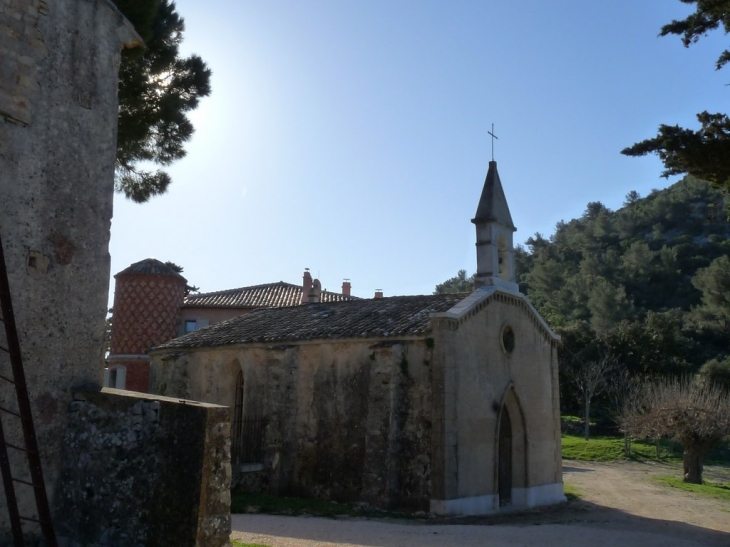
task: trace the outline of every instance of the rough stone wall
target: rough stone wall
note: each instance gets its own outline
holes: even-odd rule
[[[36,429],[48,488],[52,492],[59,472],[60,451],[72,386],[100,383],[100,366],[109,271],[108,243],[112,206],[117,110],[117,73],[122,45],[133,46],[138,40],[117,11],[106,0],[0,0],[0,197],[0,227]],[[10,536],[4,497],[0,495],[0,538]],[[19,426],[6,417],[2,420],[10,441],[20,445]],[[34,514],[31,492],[19,490],[21,512]],[[5,385],[1,388],[0,399],[13,407],[15,398]],[[0,374],[7,375],[8,362],[0,355]],[[17,475],[25,476],[24,465],[14,463]]]
[[[58,535],[69,539],[72,545],[106,545],[118,547],[150,545],[217,547],[228,545],[230,530],[230,481],[228,409],[218,406],[112,390],[77,394],[70,406],[70,416],[64,439],[65,445],[55,518]]]
[[[240,484],[269,492],[347,501],[362,500],[382,507],[399,506],[426,510],[430,498],[431,408],[431,346],[429,341],[421,339],[401,341],[360,341],[210,349],[179,353],[152,352],[151,389],[170,396],[189,397],[218,404],[233,405],[236,374],[243,369],[245,414],[263,414],[267,421],[264,438],[263,470],[254,476],[246,473],[237,478]]]

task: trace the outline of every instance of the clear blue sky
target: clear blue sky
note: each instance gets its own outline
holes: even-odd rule
[[[205,292],[282,280],[299,284],[305,266],[330,290],[338,290],[344,277],[352,280],[353,294],[370,297],[378,287],[387,295],[427,294],[460,269],[475,271],[473,218],[490,158],[490,126],[495,123],[495,156],[520,243],[536,232],[551,235],[557,222],[580,216],[590,200],[618,209],[631,189],[643,195],[674,182],[659,178],[662,166],[656,158],[627,158],[618,152],[627,145],[654,135],[660,123],[694,126],[697,111],[726,111],[730,71],[715,72],[714,61],[727,44],[719,32],[686,50],[677,37],[657,38],[661,25],[693,11],[678,0],[653,1],[517,0],[465,1],[391,0],[283,1],[177,0],[178,11],[187,21],[183,53],[198,53],[213,69],[212,93],[192,116],[196,129],[187,157],[169,169],[174,182],[167,194],[140,206],[116,195],[110,248],[113,274],[146,257],[182,264],[186,278]]]

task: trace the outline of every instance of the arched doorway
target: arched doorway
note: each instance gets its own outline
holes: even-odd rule
[[[499,503],[500,507],[512,504],[512,489],[513,485],[512,474],[513,455],[512,440],[512,429],[508,409],[504,407],[501,413],[499,429],[498,454],[498,485]]]
[[[514,386],[510,383],[503,396],[495,436],[495,448],[496,460],[494,468],[496,487],[500,507],[513,505],[520,506],[525,504],[524,493],[527,487],[528,467],[527,438],[524,417]]]

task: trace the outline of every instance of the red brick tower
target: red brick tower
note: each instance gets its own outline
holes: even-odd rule
[[[173,268],[155,259],[147,259],[136,263],[115,275],[116,283],[114,300],[110,352],[107,360],[109,372],[105,383],[110,387],[117,387],[133,391],[148,392],[149,384],[149,358],[145,352],[151,347],[165,342],[177,336],[187,281]]]

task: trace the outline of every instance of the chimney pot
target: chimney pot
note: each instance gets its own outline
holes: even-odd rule
[[[308,303],[319,303],[321,300],[321,284],[318,279],[314,279],[312,283],[312,287],[309,293],[308,298]]]
[[[302,296],[301,303],[303,304],[309,302],[309,295],[312,288],[312,284],[313,282],[312,277],[309,271],[309,268],[305,268],[304,275],[303,273]]]
[[[376,289],[374,297],[375,299],[379,299],[383,298],[383,293],[382,289]]]

